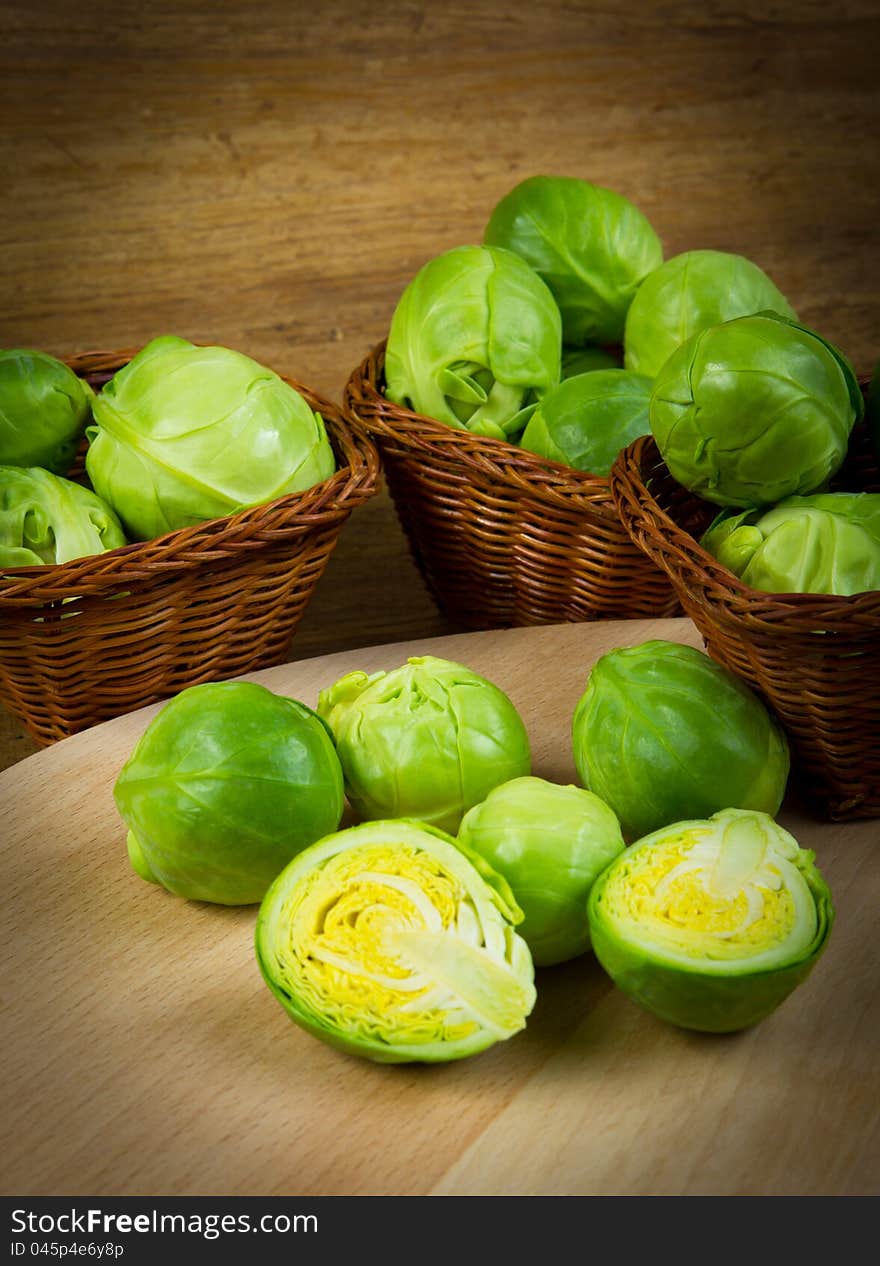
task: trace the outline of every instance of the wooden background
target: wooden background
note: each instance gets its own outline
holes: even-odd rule
[[[455,244],[479,241],[491,208],[518,180],[535,173],[578,175],[620,191],[649,215],[669,254],[707,246],[746,254],[766,269],[806,322],[842,347],[862,373],[880,356],[880,240],[878,232],[880,14],[876,0],[720,3],[559,2],[398,3],[182,0],[71,6],[67,0],[23,0],[0,5],[0,152],[4,193],[0,232],[0,346],[37,347],[58,355],[136,345],[162,332],[234,346],[338,399],[349,371],[386,331],[398,294],[424,260]],[[292,646],[290,658],[453,630],[426,596],[385,492],[352,516]],[[0,764],[8,765],[36,749],[6,712],[0,727]]]

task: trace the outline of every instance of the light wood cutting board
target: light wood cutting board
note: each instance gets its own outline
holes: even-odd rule
[[[2,1191],[7,1194],[136,1195],[492,1194],[873,1194],[880,1189],[878,1110],[880,823],[821,824],[789,802],[779,817],[806,847],[813,848],[834,895],[837,919],[829,946],[810,978],[773,1015],[750,1031],[723,1037],[680,1031],[648,1015],[613,987],[592,955],[538,973],[538,1002],[525,1031],[469,1060],[438,1066],[381,1066],[340,1054],[292,1025],[259,976],[251,944],[257,908],[231,909],[188,903],[140,880],[129,867],[111,786],[157,706],[106,723],[28,758],[0,775],[3,933]],[[576,780],[569,744],[570,717],[593,661],[608,649],[661,636],[700,647],[697,630],[684,619],[565,625],[453,636],[328,655],[252,674],[252,679],[314,706],[318,690],[351,668],[394,668],[410,654],[428,652],[460,661],[483,673],[509,693],[529,726],[535,774],[564,783]]]

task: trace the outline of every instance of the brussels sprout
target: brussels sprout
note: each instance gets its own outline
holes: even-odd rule
[[[221,347],[200,347],[171,335],[152,340],[104,386],[93,402],[95,425],[88,428],[87,473],[97,492],[114,507],[132,539],[144,540],[308,488],[333,474],[335,459],[320,415],[313,412],[303,397],[277,374],[240,353]]]
[[[744,508],[774,503],[790,495],[805,495],[818,490],[843,463],[853,423],[860,418],[865,404],[850,364],[830,344],[810,330],[771,312],[738,318],[699,332],[675,351],[656,376],[649,408],[651,430],[669,471],[678,482],[710,502]]]
[[[751,587],[766,591],[848,595],[880,589],[880,493],[829,493],[803,497],[788,497],[768,510],[753,509],[736,514],[722,510],[699,542],[710,553]]]
[[[628,841],[683,819],[708,816],[723,808],[755,809],[774,815],[782,802],[790,767],[789,747],[783,731],[756,695],[732,673],[695,648],[659,639],[610,651],[596,661],[573,715],[572,732],[574,762],[583,785],[597,794],[615,812]]]
[[[565,380],[544,397],[531,417],[520,442],[521,447],[544,457],[599,476],[607,476],[620,450],[639,436],[649,434],[648,406],[652,388],[652,379],[621,369],[609,369],[590,372]]]
[[[220,682],[188,687],[166,703],[144,732],[114,783],[115,803],[128,828],[129,859],[137,873],[180,896],[227,905],[259,903],[274,877],[299,851],[339,826],[344,803],[342,772],[330,737],[322,721],[305,704],[278,695],[255,682]]]
[[[472,857],[445,834],[421,823],[398,820],[370,822],[329,836],[298,855],[275,880],[262,903],[256,927],[256,954],[264,980],[295,1023],[338,1049],[379,1062],[440,1062],[472,1055],[522,1029],[535,1001],[533,965],[526,944],[513,929],[522,916],[505,882],[478,857]]]
[[[361,819],[408,817],[455,833],[466,810],[483,800],[494,786],[530,772],[530,751],[525,727],[511,700],[497,686],[461,664],[429,656],[413,657],[392,672],[350,672],[319,694],[318,712],[332,730],[343,770],[348,798]]]
[[[69,470],[86,427],[94,394],[89,384],[80,378],[64,362],[38,351],[12,349],[0,351],[0,464],[25,467],[42,467],[61,476]]]
[[[675,349],[702,330],[738,317],[770,310],[793,319],[796,314],[779,290],[759,267],[743,256],[714,250],[694,250],[669,258],[642,283],[628,311],[624,336],[625,364],[627,368],[654,377]]]
[[[563,346],[561,361],[561,376],[562,380],[574,377],[581,374],[598,370],[621,368],[622,364],[621,359],[610,351],[596,346],[570,347]]]
[[[562,317],[563,341],[569,344],[622,342],[626,314],[636,292],[645,278],[663,262],[661,241],[642,212],[624,196],[579,178],[538,176],[521,181],[494,207],[483,237],[487,245],[508,248],[520,254],[544,279],[556,298]]]
[[[511,438],[521,431],[538,398],[560,380],[561,321],[553,296],[535,272],[512,252],[477,246],[462,246],[451,249],[426,263],[404,290],[392,317],[385,355],[386,398],[429,417],[494,438]]]
[[[534,777],[521,777],[494,788],[485,800],[466,813],[458,834],[458,842],[485,858],[508,882],[525,918],[517,930],[529,946],[535,966],[553,965],[574,958],[590,948],[586,907],[588,894],[599,873],[625,848],[616,814],[596,795],[573,785],[563,786]]]
[[[100,553],[127,544],[122,528],[115,513],[91,490],[41,467],[27,468],[9,466],[0,468],[0,568],[64,563],[82,557]]]
[[[588,915],[593,947],[599,961],[618,987],[657,1017],[688,1029],[730,1033],[764,1019],[807,977],[827,944],[834,916],[831,894],[814,861],[814,853],[800,848],[794,838],[767,814],[727,809],[706,820],[682,821],[662,829],[633,844],[600,875],[589,894]]]

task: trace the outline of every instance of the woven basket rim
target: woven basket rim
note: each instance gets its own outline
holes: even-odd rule
[[[587,473],[530,452],[509,441],[476,434],[408,409],[389,400],[381,389],[384,373],[384,358],[387,336],[372,347],[350,374],[343,392],[344,407],[372,439],[398,442],[414,450],[443,454],[444,459],[454,461],[466,471],[483,480],[488,478],[527,494],[570,509],[573,502],[612,513],[610,477]]]
[[[717,561],[659,505],[647,485],[646,472],[663,464],[653,435],[640,437],[621,450],[612,468],[610,479],[612,495],[622,523],[635,543],[665,570],[684,599],[696,597],[720,619],[738,625],[744,620],[754,627],[763,625],[775,632],[816,635],[817,626],[825,626],[822,631],[833,631],[838,624],[841,632],[863,634],[880,632],[880,589],[849,595],[828,595],[804,593],[778,593],[754,589]],[[633,503],[637,503],[641,530],[636,529]]]
[[[339,465],[331,476],[307,489],[152,538],[60,564],[40,564],[4,569],[0,579],[0,605],[25,606],[56,601],[76,593],[85,582],[93,592],[95,587],[115,590],[127,583],[136,583],[147,575],[163,574],[201,567],[208,560],[213,561],[254,549],[255,529],[267,539],[298,536],[333,524],[377,492],[380,469],[380,458],[372,441],[350,422],[341,406],[290,376],[273,369],[283,381],[297,390],[324,421]],[[114,372],[128,363],[141,348],[135,347],[112,351],[89,351],[62,358],[80,376],[110,371]]]

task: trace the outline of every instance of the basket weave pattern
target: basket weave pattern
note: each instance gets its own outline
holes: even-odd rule
[[[752,589],[712,558],[696,540],[719,510],[684,491],[669,474],[652,437],[642,437],[620,453],[611,473],[611,485],[622,523],[638,547],[668,574],[685,610],[703,636],[708,653],[758,691],[782,723],[792,745],[792,776],[807,803],[824,818],[840,820],[880,816],[880,591],[848,596],[768,593]],[[833,486],[852,491],[880,491],[880,477],[863,423],[854,430],[847,461]]]
[[[384,398],[384,343],[376,347],[352,373],[345,387],[344,404],[349,421],[376,442],[389,491],[418,569],[439,609],[465,628],[481,629],[611,618],[675,615],[680,609],[667,577],[632,544],[619,521],[607,480],[545,460],[510,443],[482,437],[407,410]]]
[[[379,466],[375,446],[348,427],[339,408],[287,377],[324,421],[339,467],[330,478],[308,490],[143,542],[62,564],[10,569],[0,581],[0,698],[38,743],[48,744],[99,722],[165,698],[190,685],[224,679],[282,662],[291,639],[350,512],[377,491]],[[67,363],[97,390],[135,354],[135,350],[91,353],[71,358]],[[82,452],[70,475],[82,472]]]

